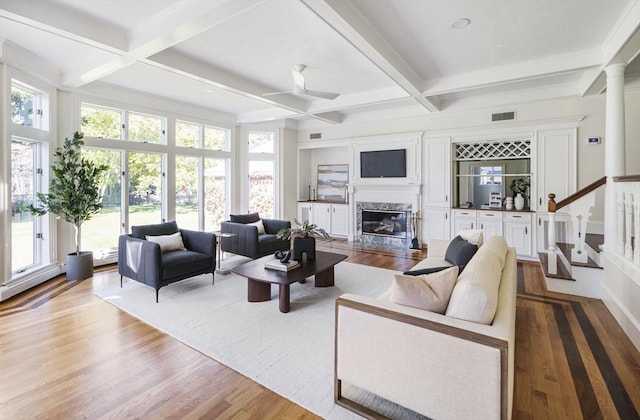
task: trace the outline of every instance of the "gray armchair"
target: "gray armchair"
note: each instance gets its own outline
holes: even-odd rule
[[[165,223],[139,226],[131,226],[132,234],[120,235],[118,247],[118,269],[121,279],[121,288],[123,276],[151,286],[156,290],[156,302],[158,302],[159,289],[171,283],[201,274],[212,273],[212,284],[216,265],[216,235],[211,233],[179,229],[175,221]],[[158,243],[146,240],[146,235],[153,236],[169,235],[181,232],[184,249],[161,253],[161,247]]]
[[[290,250],[290,240],[280,240],[275,236],[280,229],[292,227],[290,221],[271,219],[261,219],[258,213],[246,213],[248,214],[230,215],[230,220],[221,222],[221,232],[234,234],[234,236],[221,238],[221,249],[222,251],[245,256],[254,259],[262,257],[274,253],[279,250]],[[249,223],[257,223],[260,219],[264,227],[265,233],[261,234],[258,233],[258,227]]]

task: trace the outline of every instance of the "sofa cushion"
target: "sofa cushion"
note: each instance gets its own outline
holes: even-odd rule
[[[483,231],[479,229],[463,229],[458,232],[458,235],[467,242],[475,245],[479,248],[483,245]]]
[[[395,303],[443,314],[447,308],[448,303],[458,275],[459,269],[456,265],[435,273],[415,276],[398,274],[394,276],[394,280],[391,289],[389,299]]]
[[[406,271],[402,274],[406,275],[410,275],[415,276],[419,275],[436,273],[442,271],[446,269],[451,268],[450,264],[449,266],[434,267],[430,267],[419,269],[414,269],[407,271]]]
[[[466,241],[460,236],[456,236],[450,243],[445,254],[445,260],[459,267],[461,273],[465,268],[465,267],[478,250],[477,245],[471,244]]]
[[[230,221],[233,222],[245,224],[249,223],[253,223],[259,221],[260,219],[259,213],[255,212],[256,213],[234,214],[230,214]]]
[[[156,236],[146,235],[145,238],[148,241],[156,243],[160,245],[161,251],[163,253],[174,251],[182,250],[186,249],[184,245],[182,237],[181,232],[177,232],[169,235],[158,235]]]
[[[257,220],[259,221],[248,223],[245,224],[249,225],[256,226],[258,231],[258,235],[262,235],[266,233],[265,230],[264,224],[263,224],[262,220]]]
[[[137,226],[132,226],[131,228],[132,236],[139,239],[145,239],[147,235],[151,236],[168,235],[173,234],[179,231],[176,221],[172,221],[158,224],[154,224]]]
[[[460,275],[454,288],[445,315],[460,319],[486,324],[492,324],[498,304],[498,291],[507,252],[507,245],[504,238],[495,236],[489,239],[478,251]]]

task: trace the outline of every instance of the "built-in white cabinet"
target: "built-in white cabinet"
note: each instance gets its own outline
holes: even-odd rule
[[[460,230],[471,229],[477,229],[477,210],[468,209],[453,209],[453,235],[456,235]]]
[[[450,137],[439,137],[437,138],[426,138],[424,145],[425,158],[424,187],[424,198],[423,205],[426,207],[451,207],[451,141]]]
[[[540,212],[547,211],[548,193],[555,193],[557,202],[576,192],[577,185],[576,174],[576,163],[577,129],[573,128],[538,130],[536,136],[536,181],[535,188],[536,198],[530,207]]]
[[[528,256],[532,256],[532,213],[516,213],[506,212],[503,216],[504,228],[504,236],[508,244],[516,249],[517,255]]]
[[[423,242],[427,244],[430,239],[435,239],[446,240],[450,239],[450,208],[437,208],[425,208],[423,211],[422,220],[424,237]]]
[[[325,229],[331,236],[344,237],[348,237],[349,225],[349,212],[347,204],[339,204],[319,202],[300,202],[298,205],[298,219],[301,223],[307,220],[321,228]]]
[[[477,229],[483,230],[483,236],[485,240],[491,237],[496,236],[503,236],[503,227],[502,212],[498,211],[490,211],[479,210],[477,213]]]
[[[453,235],[464,229],[479,229],[483,230],[483,236],[485,241],[494,236],[501,236],[505,238],[509,246],[516,248],[517,255],[525,257],[532,257],[533,248],[532,217],[533,213],[527,212],[515,212],[469,209],[453,209]]]

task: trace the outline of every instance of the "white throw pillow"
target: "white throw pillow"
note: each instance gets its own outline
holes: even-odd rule
[[[186,250],[182,239],[181,232],[177,232],[169,235],[163,235],[153,236],[147,235],[145,236],[146,240],[156,243],[160,245],[161,251],[163,253],[180,250]]]
[[[454,266],[436,273],[415,276],[398,274],[394,276],[394,280],[391,289],[389,298],[391,302],[443,314],[447,308],[448,302],[457,279],[459,268]]]
[[[446,312],[447,316],[488,325],[492,323],[498,306],[498,291],[508,248],[504,238],[495,236],[489,239],[485,245],[479,249],[460,275],[452,293]]]
[[[463,229],[458,232],[458,235],[467,242],[475,245],[479,248],[483,245],[483,230],[469,229]]]
[[[252,223],[247,223],[247,225],[256,226],[258,230],[258,235],[262,235],[266,233],[264,225],[261,219],[257,221]]]

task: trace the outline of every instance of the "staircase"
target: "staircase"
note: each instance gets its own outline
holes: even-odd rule
[[[614,177],[608,185],[604,177],[557,203],[555,201],[555,194],[549,194],[548,211],[548,250],[538,254],[544,272],[548,289],[553,291],[603,299],[615,316],[627,313],[630,302],[636,302],[640,286],[640,247],[637,242],[640,237],[640,175]],[[604,236],[585,232],[595,199],[595,191],[604,184],[614,199],[617,212],[605,216],[605,231],[614,236],[612,240],[607,239],[602,257]],[[566,226],[568,243],[556,243],[556,211],[564,207],[571,220]],[[640,322],[631,321],[640,332]],[[604,264],[606,269],[602,270]]]
[[[548,236],[549,244],[547,252],[539,252],[540,262],[545,275],[548,290],[558,292],[596,298],[601,298],[601,285],[603,278],[603,272],[600,257],[601,246],[604,242],[604,235],[586,232],[587,224],[591,215],[591,210],[595,203],[595,191],[607,182],[605,176],[556,204],[554,193],[549,194],[548,213],[549,211]],[[568,243],[556,243],[556,231],[555,212],[563,207],[570,214],[570,222],[567,228],[569,232],[566,237],[572,241]]]

